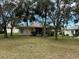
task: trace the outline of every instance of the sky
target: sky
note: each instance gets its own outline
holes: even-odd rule
[[[67,29],[75,29],[79,27],[77,26],[75,25],[78,25],[79,21],[78,23],[74,23],[74,20],[76,20],[76,17],[72,15],[72,18],[70,18],[67,25]]]
[[[52,2],[56,2],[56,0],[49,0]]]

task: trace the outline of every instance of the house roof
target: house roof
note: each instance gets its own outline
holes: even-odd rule
[[[72,26],[68,28],[65,28],[65,30],[78,30],[79,28],[79,26],[77,25],[73,26]]]
[[[32,27],[43,27],[41,23],[37,22],[33,22],[31,26]]]

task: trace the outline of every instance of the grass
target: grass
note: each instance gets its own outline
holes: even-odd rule
[[[2,37],[0,37],[0,59],[79,59],[79,39],[76,39],[67,37],[63,37],[63,39],[61,39],[61,36],[58,41],[54,40],[54,38],[52,37],[44,37],[46,38],[42,37],[33,37],[19,36],[15,36],[5,39]]]

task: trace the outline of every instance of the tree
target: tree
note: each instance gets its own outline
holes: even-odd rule
[[[10,22],[15,21],[12,19],[13,17],[12,13],[13,15],[13,9],[17,6],[15,4],[11,3],[5,3],[2,8],[1,14],[2,20],[1,18],[2,22],[0,25],[3,29],[4,31],[4,37],[8,37],[7,32],[7,27]],[[12,27],[11,30],[13,29]]]
[[[36,11],[36,14],[40,15],[43,19],[44,17],[44,21],[43,24],[44,22],[43,27],[43,36],[46,36],[46,28],[47,24],[46,23],[48,10],[50,1],[48,0],[41,0],[43,1],[40,0],[37,5],[36,9],[35,13]]]
[[[58,32],[61,31],[62,32],[63,31],[62,28],[64,29],[64,25],[67,21],[68,22],[70,15],[71,9],[70,5],[70,1],[68,0],[57,0],[57,1],[53,3],[53,7],[52,5],[50,6],[54,8],[52,10],[51,8],[50,15],[51,13],[50,17],[52,20],[55,33],[55,40],[58,40]]]
[[[4,29],[4,37],[8,38],[7,37],[7,33],[6,24],[7,24],[5,18],[6,18],[3,14],[3,6],[2,8],[0,4],[0,18],[2,18],[1,21],[0,25],[2,29],[3,31]]]

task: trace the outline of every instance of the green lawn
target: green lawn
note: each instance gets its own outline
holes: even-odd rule
[[[0,37],[0,59],[79,59],[79,40],[78,39],[74,39],[73,37],[73,39],[68,37],[67,38],[65,37],[64,39],[60,39],[57,41],[55,41],[53,37],[44,37],[46,38],[42,37],[33,37],[19,36],[15,36],[7,39],[3,39],[5,38]]]

